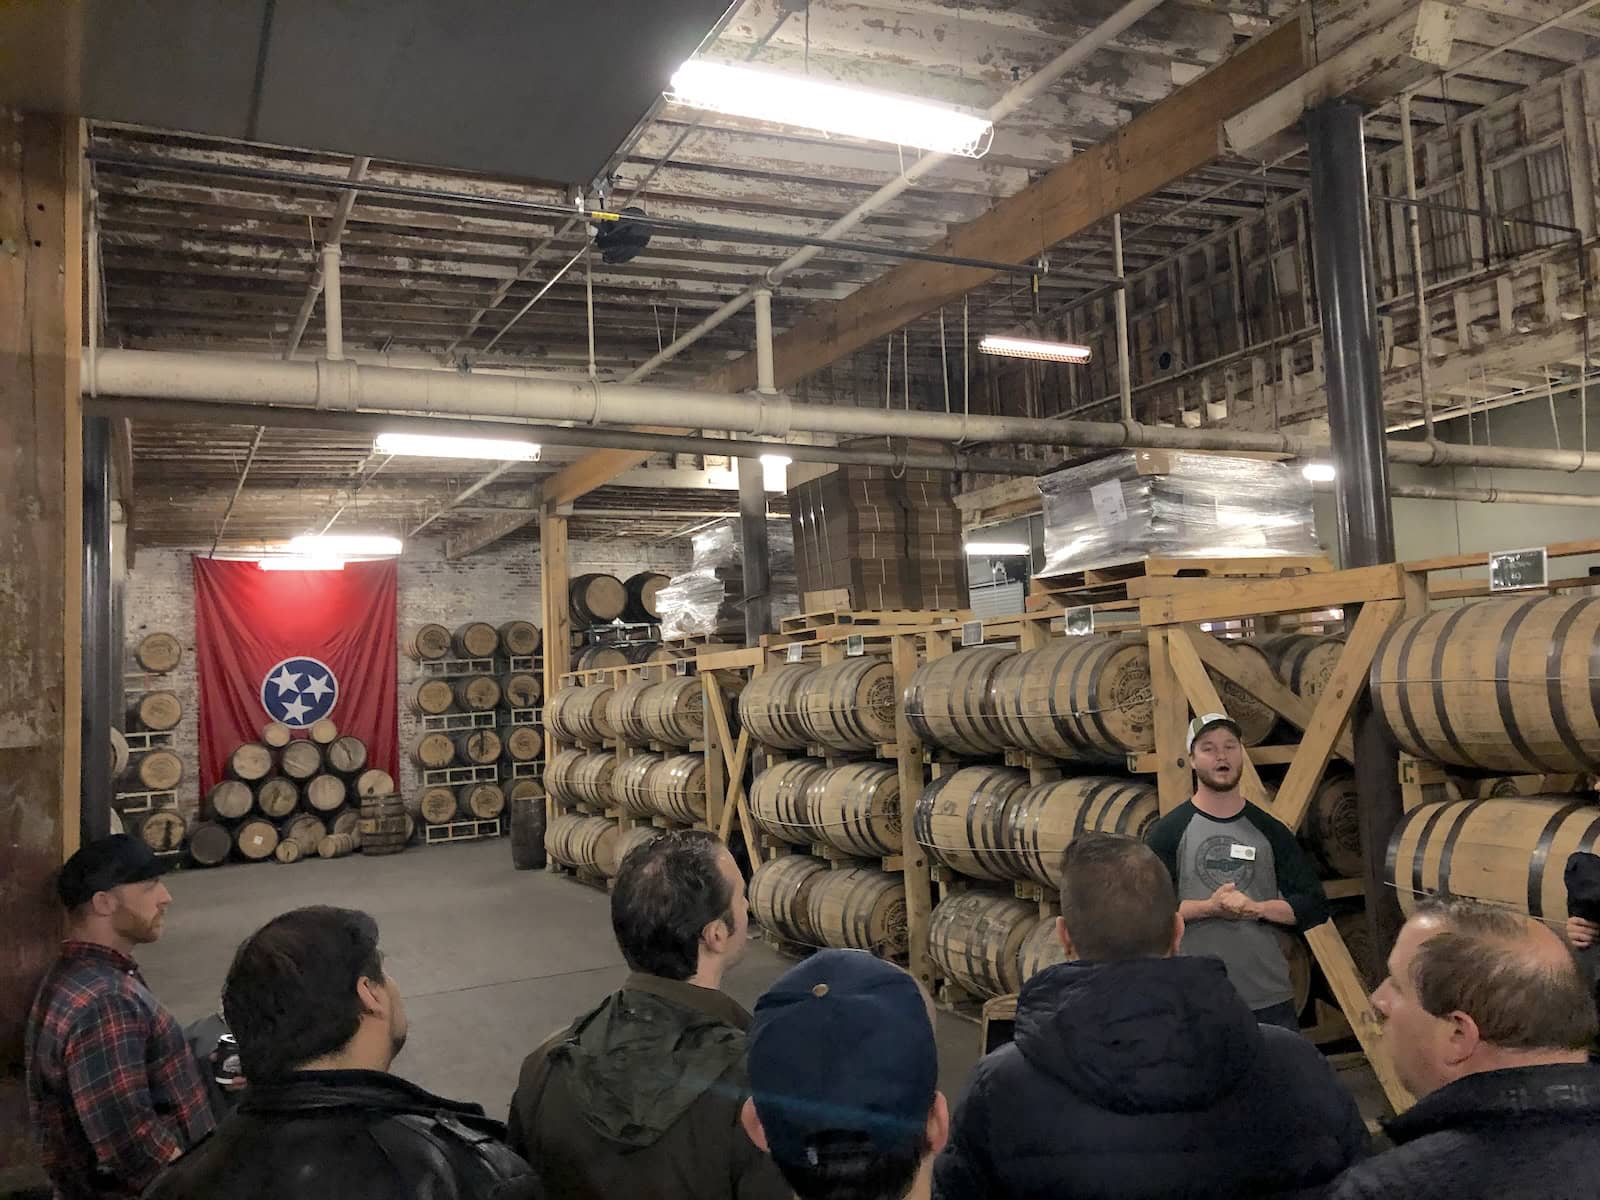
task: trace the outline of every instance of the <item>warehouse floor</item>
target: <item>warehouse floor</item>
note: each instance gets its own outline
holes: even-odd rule
[[[153,991],[185,1024],[220,1009],[220,989],[238,942],[271,917],[294,906],[323,903],[366,909],[380,922],[380,948],[407,1001],[410,1038],[395,1072],[450,1098],[479,1101],[494,1117],[504,1116],[522,1058],[536,1044],[617,987],[627,973],[611,933],[606,894],[544,871],[514,871],[505,840],[416,848],[399,855],[176,872],[168,878],[174,901],[161,942],[140,949],[138,957]],[[938,1025],[942,1083],[953,1104],[978,1055],[978,1027],[969,1021],[941,1011]],[[762,944],[754,944],[727,980],[727,989],[747,1007],[791,963]]]

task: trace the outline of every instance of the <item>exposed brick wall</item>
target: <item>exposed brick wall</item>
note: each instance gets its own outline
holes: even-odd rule
[[[497,624],[519,618],[541,623],[540,576],[536,544],[507,542],[455,563],[444,559],[442,538],[415,542],[399,562],[397,625],[402,645],[418,625],[434,621],[453,628],[474,618]],[[129,653],[140,637],[159,630],[173,633],[184,645],[184,657],[178,668],[161,682],[178,694],[184,706],[184,718],[176,732],[176,748],[184,762],[184,780],[179,789],[180,806],[190,818],[198,811],[197,681],[194,654],[194,599],[191,549],[140,548],[128,577],[124,612]],[[691,552],[687,541],[649,543],[610,539],[597,542],[571,542],[568,553],[572,572],[604,571],[622,578],[645,569],[678,572],[688,567]],[[397,646],[402,793],[413,794],[418,777],[408,755],[419,723],[408,703],[420,670]]]

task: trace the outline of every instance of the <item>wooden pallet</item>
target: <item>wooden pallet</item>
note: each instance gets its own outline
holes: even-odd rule
[[[1173,591],[1179,580],[1220,581],[1224,580],[1281,578],[1333,570],[1330,560],[1320,555],[1223,558],[1195,558],[1157,556],[1049,577],[1035,577],[1030,587],[1030,598],[1043,597],[1040,607],[1055,605],[1067,607],[1089,604],[1135,606],[1141,597]]]
[[[845,608],[831,608],[780,618],[780,633],[791,633],[837,625],[884,626],[924,625],[950,615],[946,610],[852,610]]]

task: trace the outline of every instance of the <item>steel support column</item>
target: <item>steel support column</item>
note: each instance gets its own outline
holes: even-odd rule
[[[1361,108],[1349,101],[1331,101],[1307,113],[1315,261],[1322,330],[1331,440],[1334,452],[1339,541],[1342,565],[1348,568],[1394,561],[1394,536],[1378,349],[1378,325]],[[1355,751],[1368,923],[1380,956],[1387,953],[1403,920],[1394,894],[1386,885],[1384,859],[1389,840],[1402,815],[1396,745],[1374,713],[1365,693],[1352,709],[1351,726]]]
[[[772,632],[772,609],[764,479],[764,464],[757,458],[738,458],[737,465],[745,613],[746,645],[759,646],[761,635]]]
[[[111,421],[104,417],[85,417],[83,424],[83,502],[82,767],[81,836],[85,842],[110,833],[111,798],[113,790],[110,737],[116,702],[120,702],[123,685],[119,640],[113,625],[111,475]]]

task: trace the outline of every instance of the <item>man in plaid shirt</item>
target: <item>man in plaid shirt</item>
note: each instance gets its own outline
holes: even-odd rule
[[[127,835],[115,835],[83,846],[62,866],[57,890],[69,914],[66,943],[37,993],[26,1034],[27,1078],[30,1120],[58,1200],[99,1200],[137,1196],[160,1170],[210,1132],[215,1123],[200,1069],[178,1023],[152,996],[130,955],[135,945],[157,941],[171,896],[161,879],[162,866],[145,844]]]

